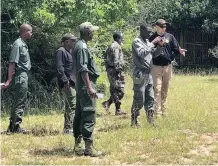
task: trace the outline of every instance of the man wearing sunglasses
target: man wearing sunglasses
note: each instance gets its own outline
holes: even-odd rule
[[[166,28],[168,23],[164,20],[159,18],[155,24],[156,32],[152,35],[150,36],[149,40],[151,41],[158,36],[159,36],[163,39],[161,41],[156,44],[162,47],[162,52],[158,55],[154,56],[153,61],[152,75],[153,79],[154,86],[155,102],[155,109],[157,116],[161,116],[160,115],[164,116],[165,114],[167,100],[167,96],[169,85],[170,80],[172,75],[172,61],[174,60],[175,56],[175,55],[179,55],[181,54],[185,56],[185,49],[181,49],[177,41],[173,35],[169,33],[166,32]]]

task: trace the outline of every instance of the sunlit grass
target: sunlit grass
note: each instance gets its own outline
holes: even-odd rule
[[[144,110],[141,110],[141,115],[139,119],[142,128],[130,128],[130,112],[132,101],[132,81],[130,77],[126,78],[125,96],[123,100],[122,108],[129,114],[125,117],[114,117],[114,105],[110,110],[111,114],[107,114],[101,106],[102,99],[99,100],[97,105],[98,115],[95,131],[95,146],[100,149],[106,151],[107,156],[101,158],[79,157],[74,156],[73,151],[74,141],[73,136],[61,134],[63,127],[63,114],[41,115],[29,115],[24,117],[23,127],[37,131],[45,131],[42,135],[38,134],[24,135],[1,135],[1,158],[2,164],[21,164],[25,165],[30,164],[53,164],[57,165],[90,164],[109,164],[113,165],[128,164],[218,164],[218,76],[191,76],[177,75],[172,78],[169,94],[167,109],[168,116],[164,118],[159,118],[156,120],[157,128],[153,128],[147,124]],[[2,116],[1,123],[1,129],[6,129],[8,124],[8,118]]]

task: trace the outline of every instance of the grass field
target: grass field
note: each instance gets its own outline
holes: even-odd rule
[[[95,131],[95,146],[100,149],[106,151],[107,155],[101,158],[80,157],[74,156],[73,152],[74,140],[72,136],[68,135],[62,135],[61,133],[63,126],[63,114],[57,114],[54,112],[50,115],[33,115],[25,116],[22,127],[33,130],[33,134],[27,135],[1,135],[1,164],[20,164],[25,165],[29,164],[33,165],[40,164],[71,165],[90,164],[94,165],[107,164],[115,165],[138,164],[218,164],[218,76],[194,76],[174,75],[172,79],[169,94],[167,110],[169,116],[157,119],[157,128],[153,128],[146,123],[145,113],[141,109],[141,115],[139,119],[141,126],[140,128],[130,128],[130,110],[132,102],[132,81],[128,77],[125,90],[126,92],[123,102],[122,108],[128,112],[127,117],[114,117],[114,107],[110,107],[111,114],[107,114],[103,109],[100,104],[103,100],[98,101],[98,116]],[[1,129],[7,129],[8,117],[1,117]]]

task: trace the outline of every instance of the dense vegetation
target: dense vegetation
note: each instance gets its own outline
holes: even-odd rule
[[[101,65],[102,52],[112,40],[112,34],[115,30],[124,32],[125,38],[125,43],[123,47],[127,63],[126,67],[126,71],[130,71],[131,67],[131,43],[133,39],[137,34],[137,26],[142,22],[154,23],[156,19],[161,17],[169,21],[174,29],[182,29],[184,30],[192,28],[201,29],[208,32],[217,31],[218,23],[218,4],[217,0],[168,0],[164,1],[160,0],[108,0],[25,0],[21,1],[15,0],[2,0],[1,21],[1,48],[2,52],[1,59],[1,78],[4,82],[7,78],[8,57],[10,50],[10,46],[18,36],[18,28],[23,23],[30,23],[33,27],[33,39],[28,42],[33,67],[32,67],[30,83],[30,101],[31,107],[39,108],[52,107],[57,108],[57,105],[60,105],[60,101],[58,98],[58,91],[55,84],[54,57],[54,52],[60,45],[60,39],[63,34],[67,32],[71,32],[78,36],[78,25],[85,21],[89,21],[101,27],[95,36],[95,40],[91,44],[92,51],[96,56],[96,60],[101,71],[105,70]],[[2,92],[2,109],[7,110],[12,100],[11,96],[13,86]],[[217,47],[210,52],[217,54]],[[105,86],[101,84],[101,89],[105,90]],[[57,102],[50,105],[51,100]],[[100,79],[100,82],[103,81],[106,79]]]

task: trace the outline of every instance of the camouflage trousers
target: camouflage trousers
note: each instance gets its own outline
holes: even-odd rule
[[[135,82],[133,78],[134,85],[133,89],[134,91],[133,102],[131,110],[132,116],[136,117],[139,116],[140,112],[138,111],[144,106],[145,111],[152,110],[154,111],[154,96],[153,83],[152,76],[151,74],[147,74],[140,80],[142,81]]]
[[[116,108],[119,109],[119,108],[121,104],[121,99],[123,98],[124,94],[124,87],[125,83],[124,78],[124,73],[122,71],[118,71],[112,68],[108,68],[110,69],[107,69],[107,73],[108,79],[110,83],[110,97],[108,101],[109,105],[113,103],[115,103]]]

